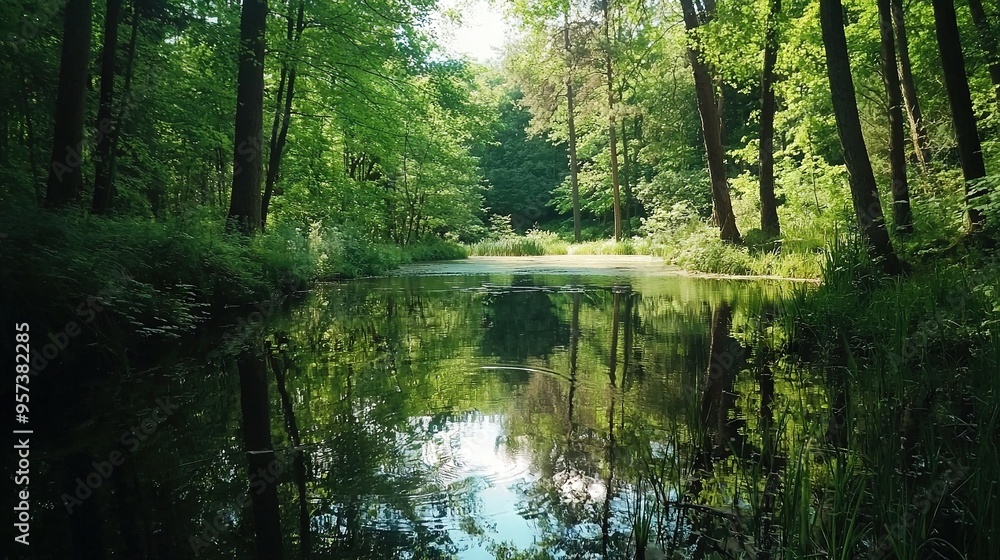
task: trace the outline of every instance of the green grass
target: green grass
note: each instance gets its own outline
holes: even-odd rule
[[[472,256],[495,256],[508,257],[554,255],[566,255],[569,244],[562,240],[554,233],[534,230],[523,236],[509,234],[497,236],[483,240],[468,247],[468,253]]]
[[[467,247],[470,256],[502,256],[507,257],[557,255],[645,255],[663,258],[665,262],[692,272],[731,275],[815,279],[820,277],[824,254],[823,248],[786,252],[778,251],[768,243],[734,245],[721,242],[714,228],[700,223],[695,225],[655,236],[635,237],[616,242],[610,239],[571,244],[558,238],[554,233],[531,232],[525,236],[507,236],[480,241]]]
[[[888,278],[869,260],[865,247],[854,238],[835,243],[821,264],[825,281],[818,287],[799,286],[775,309],[747,310],[730,334],[749,350],[749,362],[733,376],[738,409],[747,423],[742,433],[761,451],[773,441],[779,466],[769,476],[762,453],[745,459],[718,459],[708,473],[691,470],[705,435],[699,414],[701,399],[693,399],[686,423],[693,428],[691,438],[674,440],[669,458],[683,469],[666,468],[668,457],[647,460],[644,469],[657,492],[656,510],[666,512],[678,504],[667,495],[683,496],[687,503],[733,513],[734,519],[706,530],[704,519],[691,524],[714,539],[739,536],[737,540],[768,548],[767,557],[777,559],[810,558],[986,558],[995,556],[1000,537],[1000,443],[1000,285],[1000,260],[971,252],[918,264],[909,278]],[[773,374],[773,415],[768,431],[762,428],[760,372],[765,363]],[[684,554],[687,542],[667,539],[668,551]],[[702,477],[705,489],[691,495],[690,479]],[[832,410],[843,404],[842,428],[836,428]]]

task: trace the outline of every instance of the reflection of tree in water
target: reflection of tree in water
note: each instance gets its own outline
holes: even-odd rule
[[[521,497],[514,514],[532,521],[525,528],[538,543],[533,550],[568,556],[634,557],[629,506],[651,456],[686,454],[701,447],[704,424],[692,387],[701,387],[711,353],[712,306],[683,292],[645,293],[623,287],[571,290],[534,288],[535,279],[519,281],[511,288],[483,288],[479,279],[460,292],[443,280],[407,280],[349,284],[322,291],[265,330],[271,348],[264,355],[272,443],[255,447],[303,450],[286,464],[277,482],[281,537],[285,558],[442,558],[504,540],[482,493],[491,481],[453,468],[470,450],[454,436],[461,427],[492,422],[490,455],[531,472],[515,487]],[[232,522],[199,557],[217,558],[249,555],[254,541],[252,510],[232,506],[246,491],[247,458],[240,444],[239,380],[246,366],[262,365],[228,358],[206,367],[206,375],[186,374],[183,428],[165,430],[136,457],[137,473],[125,469],[93,503],[104,510],[133,494],[147,503],[136,510],[136,526],[120,523],[130,551],[154,546],[140,543],[155,525],[159,557],[184,558],[184,539],[202,530],[201,523],[221,511]],[[737,434],[743,430],[730,421],[740,386],[731,382],[728,389],[704,388],[712,425]],[[480,370],[498,362],[514,362],[530,369]],[[149,517],[144,510],[172,503],[171,513]],[[117,535],[105,541],[109,551],[125,550]],[[158,449],[180,449],[182,439],[194,453],[163,453]],[[427,457],[429,447],[439,454],[435,461]]]
[[[482,326],[482,354],[495,357],[502,362],[522,364],[530,357],[547,357],[556,346],[563,345],[569,340],[565,323],[560,320],[552,293],[538,289],[531,289],[530,279],[516,279],[512,287],[488,293],[484,296]]]

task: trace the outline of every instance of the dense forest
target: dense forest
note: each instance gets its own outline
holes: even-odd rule
[[[809,255],[856,230],[889,270],[903,270],[899,254],[995,237],[994,168],[1000,76],[993,6],[878,2],[557,2],[521,0],[498,4],[519,26],[499,61],[486,64],[451,56],[434,42],[435,2],[224,4],[76,0],[68,3],[5,2],[2,144],[5,213],[32,217],[10,230],[30,230],[49,220],[87,236],[128,222],[126,246],[157,242],[135,238],[180,232],[196,237],[262,233],[272,250],[302,255],[302,276],[323,277],[365,274],[405,260],[461,256],[460,242],[476,253],[568,250],[562,242],[615,241],[569,251],[651,253],[693,269],[817,277],[820,262]],[[517,243],[474,245],[528,232],[534,235]],[[774,262],[746,257],[783,254]]]
[[[185,425],[221,451],[213,472],[136,462],[169,483],[145,487],[117,471],[114,496],[82,502],[86,515],[62,515],[55,489],[45,513],[52,535],[72,534],[75,558],[191,556],[183,539],[160,527],[130,525],[140,495],[180,496],[177,516],[198,515],[198,491],[221,503],[240,476],[274,464],[273,431],[295,449],[294,484],[274,484],[231,510],[239,530],[208,555],[280,558],[297,546],[301,556],[451,558],[433,546],[452,538],[440,527],[414,534],[364,526],[364,501],[337,502],[357,484],[383,496],[418,477],[392,462],[409,460],[388,433],[437,438],[459,406],[500,415],[550,484],[584,447],[595,459],[584,468],[607,478],[603,503],[583,512],[566,506],[544,540],[563,553],[489,550],[495,558],[605,557],[651,558],[653,543],[680,558],[988,558],[1000,548],[1000,342],[1000,4],[991,0],[490,0],[515,31],[491,61],[456,55],[442,45],[440,22],[462,16],[432,0],[3,0],[0,11],[0,304],[7,318],[32,328],[31,401],[52,414],[49,476],[85,477],[100,444],[81,444],[85,429],[65,430],[57,412],[85,427],[131,421],[121,402],[179,382],[200,395],[203,415],[183,411]],[[706,287],[688,278],[562,291],[464,280],[430,286],[359,281],[417,262],[548,255],[649,256],[676,273],[805,281],[786,291]],[[557,407],[563,383],[511,372],[463,392],[461,372],[499,362],[552,370],[564,365],[570,369],[567,416]],[[310,432],[334,408],[333,455],[301,460]],[[371,470],[358,480],[317,474],[337,462],[337,453]],[[121,542],[98,537],[110,503],[120,505]],[[603,530],[590,540],[565,536],[588,523]],[[543,408],[504,409],[508,393]],[[423,514],[407,504],[391,504],[417,526]],[[290,302],[312,288],[310,303],[290,310]],[[181,374],[162,374],[161,352]],[[581,403],[573,414],[580,355]],[[194,520],[163,525],[196,532]],[[698,371],[680,382],[663,373]],[[650,534],[674,523],[671,538]]]

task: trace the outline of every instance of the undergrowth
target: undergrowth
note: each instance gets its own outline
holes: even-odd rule
[[[173,337],[193,330],[197,325],[222,308],[249,304],[305,288],[311,280],[377,275],[407,262],[461,258],[466,254],[460,245],[443,241],[400,247],[367,242],[360,237],[316,224],[306,232],[281,222],[270,224],[266,233],[248,239],[223,233],[222,218],[205,211],[164,219],[92,216],[77,208],[53,212],[27,204],[0,210],[0,223],[4,225],[0,242],[0,268],[7,272],[0,279],[4,309],[19,320],[32,321],[40,328],[58,329],[61,325],[84,318],[88,329],[141,337]]]

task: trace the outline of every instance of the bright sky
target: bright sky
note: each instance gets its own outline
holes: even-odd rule
[[[440,0],[439,5],[443,14],[438,21],[437,32],[440,41],[448,53],[458,55],[465,55],[482,62],[492,59],[497,59],[511,28],[503,19],[502,0],[494,0],[494,6],[487,0]]]

